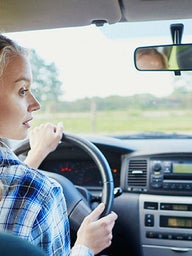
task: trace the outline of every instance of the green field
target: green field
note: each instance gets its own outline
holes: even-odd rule
[[[64,123],[65,131],[74,133],[99,134],[119,134],[123,133],[146,132],[169,132],[192,133],[192,111],[172,111],[166,110],[168,111],[109,111],[93,113],[88,112],[82,113],[56,113],[48,114],[39,112],[35,113],[33,122],[31,123],[33,127],[38,125],[43,122],[51,122],[56,123],[60,121]]]

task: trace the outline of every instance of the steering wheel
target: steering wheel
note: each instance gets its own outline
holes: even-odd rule
[[[61,140],[61,143],[67,142],[78,147],[82,149],[90,156],[97,166],[100,172],[102,179],[103,188],[102,189],[101,202],[105,203],[105,209],[100,217],[104,216],[111,212],[114,196],[114,185],[113,178],[109,164],[105,157],[102,153],[94,144],[87,140],[81,137],[75,135],[64,133]],[[39,170],[48,176],[56,180],[61,184],[66,201],[68,211],[68,215],[70,223],[71,230],[77,231],[84,217],[88,215],[92,210],[89,202],[83,195],[75,186],[70,180],[59,174],[51,172]],[[29,140],[25,139],[14,151],[17,156],[21,155],[29,151],[30,147]]]

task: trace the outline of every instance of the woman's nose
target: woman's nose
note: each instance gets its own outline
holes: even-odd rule
[[[36,111],[40,109],[41,107],[41,106],[39,102],[35,97],[36,96],[30,95],[32,96],[31,101],[29,105],[29,109],[28,107],[29,112]]]

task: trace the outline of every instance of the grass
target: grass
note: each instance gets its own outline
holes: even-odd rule
[[[169,132],[192,133],[192,111],[175,111],[171,110],[161,111],[139,111],[131,110],[129,111],[113,111],[99,112],[92,114],[90,112],[82,113],[51,113],[53,114],[39,113],[37,112],[34,119],[32,123],[32,127],[36,126],[43,122],[52,122],[56,124],[58,122],[63,122],[66,131],[74,133],[99,134],[119,134],[123,133],[146,132]]]

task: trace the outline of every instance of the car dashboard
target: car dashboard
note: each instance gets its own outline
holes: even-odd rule
[[[183,139],[179,140],[155,140],[145,140],[127,139],[125,140],[107,137],[96,137],[84,137],[93,143],[103,154],[109,163],[114,181],[114,186],[117,187],[121,186],[124,191],[131,192],[163,194],[163,192],[168,193],[180,192],[190,194],[190,186],[186,188],[171,186],[169,180],[182,180],[183,178],[186,180],[190,180],[192,176],[192,151],[191,140],[187,140]],[[65,142],[60,144],[56,150],[50,154],[43,162],[40,167],[40,169],[60,174],[71,180],[76,185],[85,187],[89,189],[102,187],[102,180],[98,168],[89,155],[77,146]]]
[[[88,189],[95,188],[102,188],[102,180],[101,175],[96,164],[83,150],[79,149],[75,146],[69,149],[63,151],[63,145],[57,150],[62,152],[56,152],[62,157],[59,157],[53,153],[48,157],[46,161],[44,161],[40,167],[40,169],[53,172],[60,174],[64,176],[74,183],[75,185],[79,186],[83,186]],[[110,164],[111,171],[113,176],[114,186],[120,186],[121,159],[122,152],[119,150],[110,149],[109,147],[108,151],[105,149],[101,150],[105,153],[103,153]]]
[[[178,252],[185,252],[185,255],[191,255],[192,251],[192,204],[191,200],[192,190],[192,139],[177,139],[123,139],[106,136],[87,136],[86,138],[99,148],[109,163],[114,181],[114,188],[121,188],[121,192],[117,196],[114,192],[114,200],[113,209],[118,215],[118,219],[114,228],[113,241],[112,245],[104,252],[109,255],[119,255],[146,256],[153,255],[162,256],[177,255]],[[40,166],[40,170],[54,172],[64,176],[74,183],[79,188],[87,189],[91,194],[95,195],[102,192],[102,180],[100,172],[97,166],[87,153],[80,148],[67,142],[61,142],[54,152],[50,153]]]

